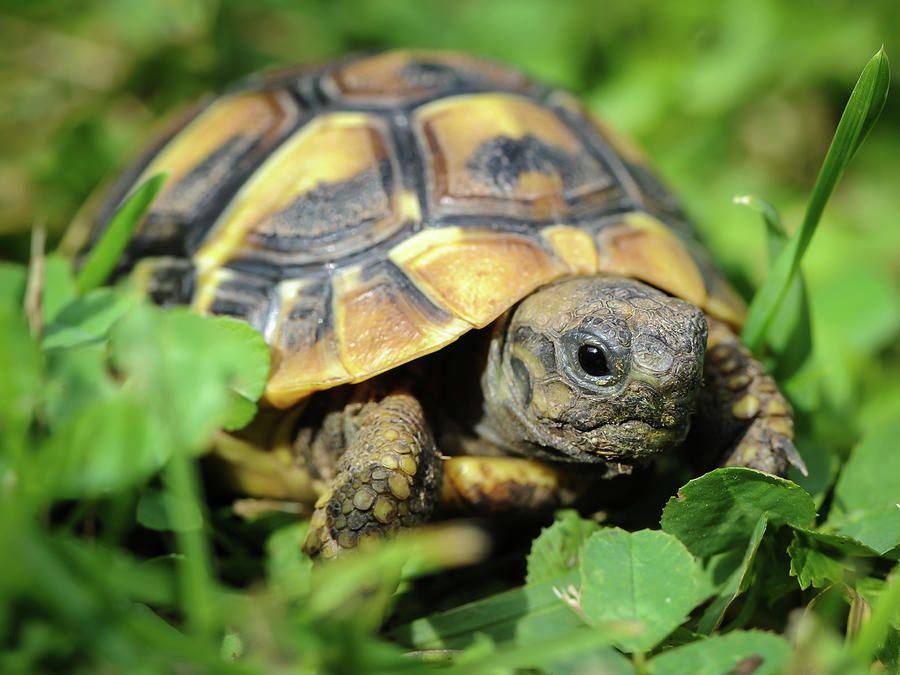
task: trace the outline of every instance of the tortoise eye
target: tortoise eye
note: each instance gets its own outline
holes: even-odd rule
[[[600,347],[591,343],[586,343],[581,345],[578,349],[577,355],[579,364],[586,374],[595,377],[600,377],[610,375],[609,365],[604,350]]]

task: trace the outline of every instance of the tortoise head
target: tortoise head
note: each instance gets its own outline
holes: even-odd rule
[[[707,333],[706,318],[697,307],[636,281],[616,276],[573,277],[542,287],[518,304],[493,336],[482,383],[485,400],[484,434],[519,452],[548,459],[628,465],[677,445],[685,439],[701,380]]]

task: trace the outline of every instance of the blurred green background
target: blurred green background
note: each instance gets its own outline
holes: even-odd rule
[[[776,204],[790,229],[797,227],[814,178],[850,89],[866,61],[883,43],[896,64],[900,50],[900,6],[896,0],[853,1],[823,0],[724,0],[705,2],[549,0],[217,0],[51,0],[16,2],[0,1],[0,257],[21,259],[27,255],[27,230],[40,221],[57,237],[94,186],[123,166],[165,114],[250,72],[281,64],[322,60],[350,51],[415,46],[462,49],[505,60],[539,79],[573,90],[609,122],[637,139],[694,218],[715,256],[747,297],[766,274],[764,229],[759,216],[731,202],[734,195],[751,193]],[[812,360],[784,386],[801,410],[801,450],[820,458],[844,454],[863,430],[900,414],[900,226],[896,201],[900,184],[900,98],[891,95],[881,119],[833,197],[804,265],[811,295],[815,346]]]

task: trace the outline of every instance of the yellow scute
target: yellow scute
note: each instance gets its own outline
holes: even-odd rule
[[[647,214],[635,212],[626,215],[621,224],[607,227],[598,234],[599,248],[598,271],[632,277],[645,281],[702,308],[706,307],[708,297],[706,285],[695,260],[685,246],[667,226],[655,218]]]
[[[224,264],[240,246],[247,234],[258,223],[287,206],[303,194],[312,190],[320,183],[340,182],[374,165],[378,160],[372,141],[372,117],[357,113],[335,113],[318,117],[298,131],[267,159],[238,193],[217,221],[195,258],[199,268],[206,269]]]
[[[545,228],[542,233],[545,239],[547,239],[558,257],[565,262],[571,274],[591,274],[596,273],[598,264],[598,256],[597,247],[591,235],[577,227],[565,225],[557,225]]]
[[[389,254],[390,259],[408,275],[422,292],[436,304],[477,327],[487,325],[515,302],[539,286],[567,273],[566,267],[533,240],[517,234],[484,229],[444,228],[440,230],[421,232],[395,247]]]
[[[414,299],[397,279],[385,274],[378,273],[366,279],[361,278],[357,270],[350,269],[344,272],[335,279],[335,332],[342,362],[353,381],[360,381],[441,348],[471,328],[470,324],[447,315],[436,317],[427,307]]]

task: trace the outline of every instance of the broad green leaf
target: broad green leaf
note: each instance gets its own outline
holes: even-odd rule
[[[871,548],[852,538],[819,530],[796,527],[793,527],[794,532],[802,534],[806,538],[814,541],[819,545],[825,546],[832,549],[836,552],[846,556],[869,557],[878,557],[882,554]]]
[[[760,517],[765,514],[772,528],[787,524],[800,527],[812,527],[816,515],[814,503],[807,493],[793,482],[751,469],[731,467],[715,470],[689,482],[679,490],[678,495],[670,499],[664,508],[661,520],[662,529],[675,535],[697,556],[704,557],[735,547],[744,548]]]
[[[639,631],[633,635],[619,635],[616,643],[629,652],[641,652],[651,649],[683,622],[697,603],[697,573],[695,560],[680,541],[665,532],[646,530],[631,533],[615,528],[595,532],[586,543],[582,554],[581,577],[581,606],[588,621],[597,628],[613,622],[636,622]]]
[[[671,649],[651,659],[648,664],[648,672],[652,675],[723,675],[729,673],[752,673],[756,675],[777,675],[784,673],[791,654],[790,644],[782,636],[760,631],[735,631],[726,635],[716,636]]]
[[[270,369],[270,351],[262,335],[247,323],[230,317],[220,317],[215,319],[220,330],[229,335],[228,340],[242,344],[244,349],[242,368],[230,385],[232,392],[229,408],[222,426],[227,430],[234,430],[242,428],[252,420],[257,410],[256,401],[262,396]]]
[[[810,242],[826,204],[844,171],[880,115],[885,103],[890,81],[890,69],[883,47],[872,58],[864,68],[851,94],[813,189],[801,226],[778,257],[766,280],[754,295],[742,333],[742,340],[753,352],[759,352],[773,318],[777,312],[799,268],[800,262]]]
[[[579,563],[581,548],[590,535],[600,527],[596,522],[581,518],[575,510],[566,510],[557,514],[557,520],[550,526],[544,529],[534,541],[528,557],[526,583],[532,584],[559,576],[576,569]]]
[[[895,419],[867,433],[852,452],[839,477],[835,487],[832,507],[828,517],[828,523],[833,524],[855,513],[882,509],[900,501],[900,419]]]
[[[900,434],[900,420],[894,419],[869,432],[853,450],[839,477],[835,488],[832,506],[826,525],[830,531],[853,539],[881,553],[885,553],[900,545],[900,488],[900,455],[897,451]]]
[[[437,613],[393,629],[390,634],[393,638],[414,649],[459,649],[471,645],[477,635],[489,635],[500,641],[517,634],[521,622],[528,621],[527,633],[530,637],[538,627],[551,631],[567,632],[584,626],[584,621],[561,599],[560,594],[577,585],[579,577],[575,571],[558,577],[496,594],[446,611]]]
[[[58,311],[53,321],[46,326],[42,348],[48,350],[95,344],[106,339],[112,326],[125,314],[131,303],[127,297],[112,289],[100,288],[78,298]]]
[[[88,254],[77,275],[76,280],[79,292],[85,293],[103,285],[118,263],[127,246],[135,227],[149,207],[168,176],[165,172],[151,177],[126,198],[111,219],[105,231]]]
[[[228,349],[244,350],[243,361],[230,384],[231,390],[250,401],[256,401],[263,393],[269,372],[270,358],[268,347],[262,335],[246,322],[230,317],[224,316],[211,319],[220,335],[217,339],[228,345]]]
[[[144,398],[176,444],[194,451],[204,451],[214,429],[228,422],[232,410],[233,387],[250,395],[263,389],[266,370],[262,365],[261,337],[254,331],[237,328],[234,321],[200,317],[183,308],[166,311],[143,305],[130,312],[118,322],[111,334],[113,358],[117,367],[129,376],[130,385]]]
[[[821,541],[812,535],[817,534],[807,530],[795,529],[792,542],[787,551],[791,561],[790,574],[796,577],[802,590],[812,586],[822,589],[833,583],[849,582],[858,577],[864,567],[858,557],[849,555],[845,551]],[[861,547],[853,542],[855,546],[869,552],[869,555],[878,556],[875,551]],[[844,543],[853,541],[842,537],[834,537]]]
[[[232,431],[241,429],[251,422],[256,415],[258,408],[256,403],[247,399],[232,391],[230,393],[221,425],[224,430],[228,431]]]
[[[512,633],[506,634],[514,636],[516,642],[522,645],[553,637],[564,638],[574,632],[589,629],[583,617],[579,615],[577,595],[572,595],[575,586],[552,586],[551,591],[560,604],[551,604],[543,611],[531,609],[515,621]],[[602,644],[607,645],[611,643],[618,633],[618,627],[607,627],[604,633],[605,637]],[[492,635],[499,640],[503,635],[503,630],[497,630],[501,626],[495,626],[490,629]],[[627,634],[631,627],[626,627]]]
[[[611,647],[598,647],[590,648],[589,644],[584,651],[577,652],[569,651],[556,658],[549,657],[540,661],[536,670],[559,675],[582,675],[589,674],[612,675],[635,675],[637,672],[629,659]]]
[[[68,418],[100,400],[115,397],[118,393],[120,383],[116,382],[110,372],[105,340],[81,346],[49,351],[46,356],[46,382],[43,392],[42,414],[46,423],[53,427],[62,423]]]
[[[733,576],[742,567],[745,551],[738,548],[733,548],[704,558],[698,561],[698,604],[701,604],[721,592],[725,586]]]
[[[883,507],[862,512],[856,512],[841,519],[833,524],[835,532],[839,535],[850,538],[874,550],[883,555],[887,554],[900,545],[900,504],[892,504]]]
[[[147,479],[163,465],[172,449],[159,427],[159,421],[150,416],[141,402],[124,393],[111,398],[98,400],[86,406],[76,415],[68,418],[56,429],[30,468],[29,483],[31,487],[49,496],[70,497],[96,497],[137,484]]]
[[[754,560],[757,550],[765,532],[768,521],[767,514],[761,513],[750,537],[741,563],[730,576],[718,595],[706,609],[699,620],[697,630],[702,633],[709,634],[719,628],[728,608],[741,592],[745,591],[747,585],[746,580]]]
[[[203,515],[195,503],[182,499],[170,492],[166,492],[154,489],[147,489],[142,493],[137,505],[136,516],[137,522],[147,529],[166,531],[175,531],[198,530],[203,526]],[[173,520],[172,514],[177,514],[177,520]]]

